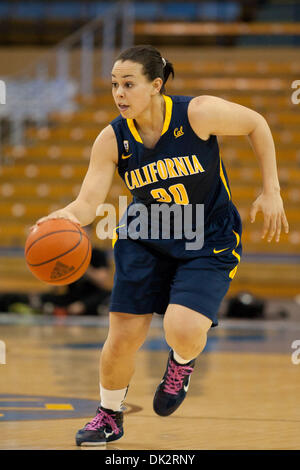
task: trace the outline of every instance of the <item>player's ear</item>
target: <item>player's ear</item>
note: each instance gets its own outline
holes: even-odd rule
[[[161,78],[157,77],[155,80],[154,79],[152,83],[153,89],[153,95],[158,94],[160,91],[163,85],[163,80]]]

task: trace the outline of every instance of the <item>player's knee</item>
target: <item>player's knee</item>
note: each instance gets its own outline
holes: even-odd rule
[[[164,318],[164,329],[167,336],[175,337],[178,341],[187,342],[195,339],[196,340],[202,341],[202,337],[205,337],[212,324],[211,319],[200,313],[180,305],[176,305],[170,304]]]
[[[124,323],[124,324],[118,328],[110,328],[107,340],[106,339],[107,344],[110,348],[111,352],[116,355],[125,354],[136,351],[141,347],[144,342],[146,338],[148,329],[143,324],[137,323],[131,323],[129,324]]]
[[[111,350],[113,354],[118,356],[126,354],[136,351],[141,347],[145,340],[144,334],[137,332],[132,332],[128,335],[120,333],[114,336],[110,336],[107,340],[109,344]]]
[[[206,344],[207,338],[207,332],[212,322],[207,318],[202,315],[193,322],[183,321],[173,322],[169,321],[164,324],[166,341],[172,349],[173,349],[184,358],[189,357],[196,357],[202,351]]]
[[[165,334],[166,340],[168,344],[173,343],[184,346],[188,346],[192,345],[197,346],[198,342],[200,345],[203,341],[203,338],[205,338],[207,333],[206,329],[199,327],[194,327],[187,325],[185,327],[174,325],[166,330],[165,329]]]

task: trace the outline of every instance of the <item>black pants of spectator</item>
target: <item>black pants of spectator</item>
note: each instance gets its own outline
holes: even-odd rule
[[[48,293],[40,294],[40,299],[42,304],[48,302],[53,304],[54,306],[65,307],[75,302],[79,301],[83,303],[85,307],[84,315],[98,315],[98,308],[103,305],[107,307],[111,293],[110,291],[96,286],[87,280],[81,279],[67,286],[67,292],[63,294]],[[27,305],[31,305],[28,294],[10,293],[0,294],[0,312],[8,312],[11,304],[18,303],[23,303]]]
[[[79,301],[83,303],[85,307],[84,315],[98,315],[98,310],[99,306],[108,304],[110,296],[110,291],[103,289],[97,289],[97,291],[86,293],[83,295],[78,296],[75,292],[69,292],[65,294],[59,295],[54,294],[50,293],[46,293],[41,295],[41,300],[43,304],[47,303],[51,303],[56,306],[62,307],[66,307],[71,304],[75,302]]]

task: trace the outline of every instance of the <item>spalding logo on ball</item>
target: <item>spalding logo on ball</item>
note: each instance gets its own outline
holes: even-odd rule
[[[91,256],[91,244],[88,236],[82,227],[67,219],[59,218],[61,219],[48,219],[36,226],[30,233],[26,241],[25,248],[25,256],[26,262],[31,272],[40,280],[53,285],[67,285],[79,279],[85,272],[90,264]]]

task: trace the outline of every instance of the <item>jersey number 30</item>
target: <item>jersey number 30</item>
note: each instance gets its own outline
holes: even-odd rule
[[[170,203],[174,201],[176,205],[177,204],[181,205],[185,205],[189,203],[187,192],[185,186],[182,184],[177,184],[169,186],[168,191],[164,188],[159,188],[151,190],[151,194],[153,198],[159,202]]]

